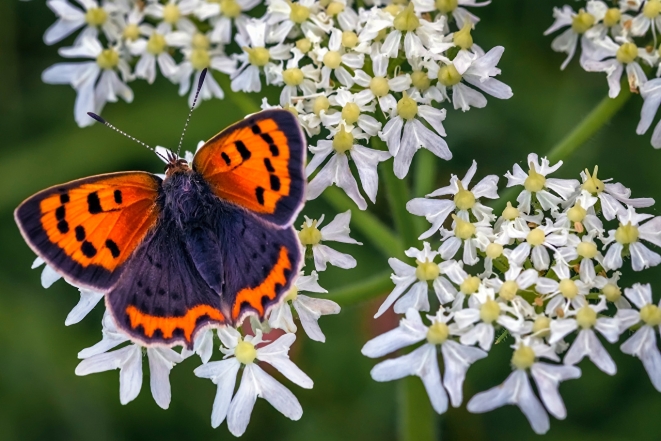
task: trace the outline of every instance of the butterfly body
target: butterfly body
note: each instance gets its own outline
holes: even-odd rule
[[[304,182],[302,165],[305,145],[295,118],[287,111],[266,111],[242,121],[213,138],[199,151],[191,165],[180,159],[171,157],[164,180],[148,173],[132,172],[97,176],[54,187],[36,194],[18,207],[15,216],[22,233],[35,252],[76,285],[104,292],[106,305],[121,329],[145,344],[192,346],[196,333],[205,327],[239,324],[248,313],[264,318],[269,309],[282,299],[300,268],[301,256],[298,240],[291,224],[302,204]]]

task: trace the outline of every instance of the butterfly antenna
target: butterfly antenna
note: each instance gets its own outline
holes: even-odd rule
[[[155,150],[155,149],[141,141],[129,135],[123,131],[117,128],[98,115],[92,112],[87,112],[88,116],[117,132],[149,149],[168,162],[168,158],[166,158]]]
[[[179,156],[183,141],[186,131],[188,125],[193,111],[195,107],[208,69],[206,68],[202,70],[199,78],[197,88],[193,102],[187,118],[185,124],[183,131],[180,138],[179,144],[177,150],[177,158]]]

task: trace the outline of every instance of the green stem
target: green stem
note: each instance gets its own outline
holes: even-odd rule
[[[339,212],[343,212],[350,209],[352,210],[352,216],[351,223],[374,247],[380,251],[387,257],[402,257],[404,247],[399,237],[398,237],[374,215],[368,211],[364,211],[356,209],[355,203],[340,189],[336,187],[329,187],[322,193],[322,197],[334,208]]]
[[[364,281],[357,283],[332,291],[325,297],[337,303],[343,307],[351,306],[374,298],[384,294],[392,290],[392,282],[390,278],[390,271],[385,271]]]
[[[547,156],[552,163],[557,161],[566,159],[601,129],[624,105],[632,95],[628,85],[625,81],[620,93],[616,98],[612,99],[607,96],[600,101],[597,105],[578,125],[547,153]],[[512,187],[503,191],[501,196],[493,206],[495,214],[499,215],[505,207],[507,202],[515,200],[515,195],[519,193],[521,189],[518,187]]]
[[[415,376],[408,376],[399,381],[398,386],[399,413],[398,418],[399,441],[432,441],[437,439],[436,428],[437,416],[432,407],[423,384],[419,377]]]

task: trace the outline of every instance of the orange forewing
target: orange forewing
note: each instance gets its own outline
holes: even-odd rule
[[[72,281],[82,285],[101,289],[109,287],[111,281],[117,278],[109,276],[127,260],[156,221],[158,214],[156,202],[161,180],[150,173],[131,172],[96,176],[53,187],[36,194],[19,206],[15,214],[17,222],[26,240],[38,254]]]

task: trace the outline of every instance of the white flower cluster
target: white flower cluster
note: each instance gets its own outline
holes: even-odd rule
[[[320,137],[309,147],[313,157],[305,170],[311,179],[306,197],[314,199],[333,183],[342,188],[362,210],[368,206],[348,163],[354,161],[364,195],[374,203],[378,185],[376,165],[394,156],[394,174],[401,179],[407,174],[416,151],[424,147],[446,161],[453,157],[444,138],[443,121],[447,112],[438,105],[447,101],[462,111],[486,106],[485,93],[502,100],[512,97],[511,88],[493,77],[501,73],[497,66],[505,48],[497,46],[486,52],[474,42],[471,33],[480,19],[464,8],[488,5],[474,0],[414,0],[406,5],[397,3],[364,8],[343,0],[267,0],[265,16],[251,17],[247,13],[261,2],[254,0],[134,0],[77,0],[82,8],[63,0],[48,0],[48,5],[59,18],[43,37],[50,45],[81,29],[72,47],[59,49],[61,56],[89,61],[58,63],[42,73],[45,83],[70,84],[77,92],[74,116],[80,127],[94,123],[86,112],[100,113],[105,104],[122,98],[130,103],[134,95],[127,83],[140,78],[152,83],[159,73],[179,86],[180,95],[188,93],[192,104],[195,85],[203,69],[210,69],[200,93],[201,100],[225,96],[214,75],[229,75],[233,92],[260,92],[265,84],[281,88],[279,105],[295,113],[309,137]],[[270,107],[264,99],[263,108]]]
[[[553,51],[566,53],[567,57],[560,68],[565,68],[575,54],[577,46],[581,46],[580,64],[585,71],[606,73],[610,97],[615,98],[620,94],[622,77],[626,72],[626,81],[631,91],[640,94],[644,101],[641,112],[641,118],[636,131],[640,135],[645,134],[651,126],[661,102],[661,50],[657,35],[661,26],[661,0],[622,0],[612,2],[618,5],[609,8],[605,1],[598,0],[588,0],[583,8],[576,11],[569,5],[554,9],[553,14],[555,22],[545,31],[545,35],[564,29],[551,43]],[[651,143],[654,148],[661,148],[661,125],[657,124],[653,132]]]
[[[449,184],[424,198],[412,199],[406,206],[413,215],[425,216],[433,226],[419,238],[441,241],[438,250],[425,241],[421,250],[412,247],[405,254],[415,262],[412,266],[395,258],[390,259],[395,287],[377,312],[376,318],[392,306],[396,313],[405,314],[398,327],[366,343],[362,354],[375,358],[417,344],[405,355],[384,361],[373,367],[372,376],[376,381],[387,381],[413,375],[421,377],[433,407],[439,414],[447,411],[448,401],[455,407],[462,403],[462,385],[469,365],[487,356],[495,341],[513,338],[512,374],[500,385],[472,397],[466,406],[470,412],[485,412],[507,404],[518,405],[537,434],[549,430],[549,414],[562,420],[567,412],[558,391],[559,382],[580,377],[582,371],[575,365],[587,357],[606,374],[615,375],[616,367],[599,336],[615,344],[622,334],[634,333],[620,347],[622,352],[640,358],[655,388],[661,392],[661,354],[656,340],[661,320],[661,309],[653,301],[650,285],[637,284],[623,291],[617,284],[625,259],[636,272],[661,263],[661,257],[649,245],[661,246],[661,216],[638,213],[637,209],[653,206],[654,199],[632,199],[630,189],[597,176],[598,170],[581,172],[581,181],[549,177],[561,167],[530,153],[524,169],[517,164],[506,175],[508,188],[522,186],[515,208],[510,202],[498,218],[482,201],[497,198],[498,176],[490,175],[471,186],[477,167],[475,161],[463,179],[453,175]],[[439,367],[438,350],[442,355],[443,377]],[[537,395],[533,390],[530,378],[536,383]]]
[[[297,327],[294,320],[296,314],[304,331],[311,340],[325,343],[325,337],[318,323],[320,316],[340,313],[340,305],[330,300],[311,297],[300,293],[328,293],[319,284],[318,271],[325,271],[329,264],[347,270],[356,266],[356,259],[327,246],[328,241],[362,245],[350,237],[350,225],[351,211],[338,214],[330,223],[319,229],[325,216],[316,221],[306,217],[299,233],[302,253],[313,261],[315,269],[306,274],[302,271],[279,305],[269,310],[265,322],[260,322],[254,317],[235,328],[227,326],[201,331],[195,338],[193,352],[183,348],[178,352],[171,348],[158,346],[145,347],[139,342],[132,341],[116,324],[106,309],[102,323],[102,341],[79,352],[78,357],[82,360],[75,370],[77,375],[86,375],[116,369],[120,369],[120,403],[126,404],[136,398],[141,390],[143,374],[142,367],[143,355],[147,355],[150,373],[150,385],[153,398],[161,408],[168,409],[171,399],[169,373],[176,364],[196,353],[203,363],[193,372],[199,377],[211,379],[218,387],[212,410],[211,421],[213,428],[218,427],[226,418],[229,431],[237,437],[245,432],[257,397],[262,397],[288,418],[298,420],[302,415],[302,409],[296,397],[285,387],[259,367],[260,362],[269,364],[294,383],[305,388],[313,388],[313,381],[289,359],[288,352],[296,337]],[[77,287],[82,298],[66,318],[65,325],[77,324],[103,299],[104,294]],[[63,276],[46,264],[41,274],[42,287],[48,288]],[[215,334],[220,341],[222,360],[212,361]],[[40,267],[45,262],[37,257],[32,268]],[[167,151],[162,147],[157,147],[156,151],[166,157]],[[235,393],[237,377],[242,370],[240,385]],[[185,158],[192,160],[193,153],[185,151]]]

